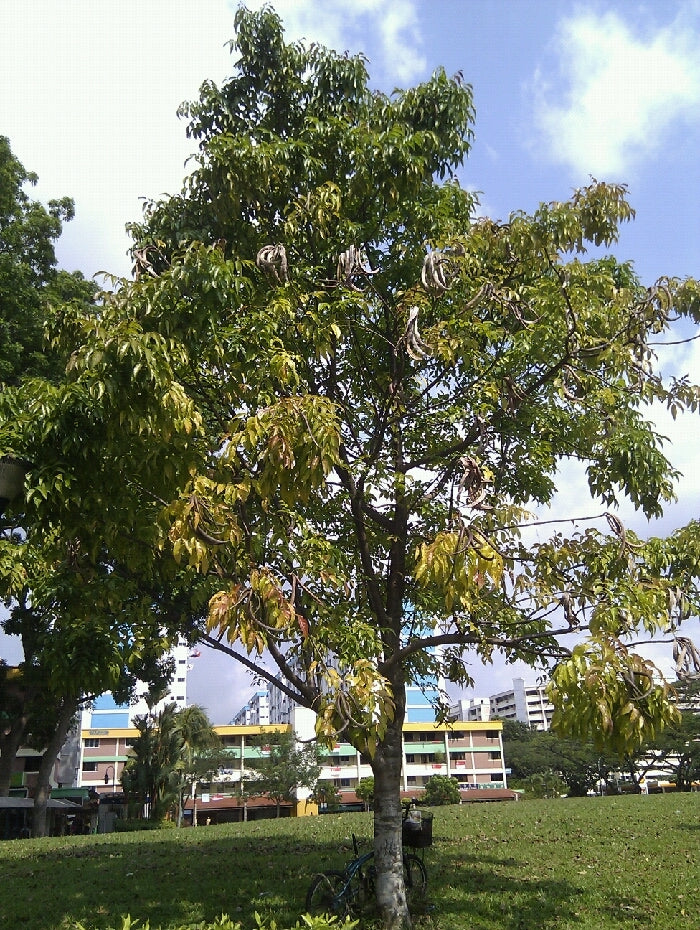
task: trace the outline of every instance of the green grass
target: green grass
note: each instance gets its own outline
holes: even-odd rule
[[[416,923],[423,930],[613,930],[681,930],[700,926],[700,793],[470,805],[434,809],[434,846],[425,852],[429,879],[428,904]],[[157,832],[0,842],[0,930],[67,930],[78,920],[91,930],[120,926],[120,916],[127,913],[164,930],[210,920],[224,912],[248,928],[254,927],[254,912],[292,926],[302,911],[307,885],[315,871],[340,866],[351,854],[351,832],[355,832],[366,847],[370,845],[371,815],[349,814]]]

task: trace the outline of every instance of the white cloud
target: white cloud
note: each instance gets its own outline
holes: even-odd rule
[[[184,161],[195,148],[175,114],[180,102],[196,98],[201,84],[207,77],[219,82],[231,70],[230,53],[223,45],[233,34],[233,8],[223,0],[209,0],[204,16],[190,0],[124,0],[97,4],[89,0],[4,0],[0,7],[0,131],[9,137],[15,155],[41,178],[36,194],[41,200],[67,195],[76,199],[76,220],[67,226],[58,248],[62,264],[91,274],[100,269],[127,274],[125,223],[141,217],[141,196],[156,197],[179,190],[185,172]]]
[[[79,268],[89,275],[101,270],[119,274],[129,274],[128,240],[123,227],[141,217],[141,199],[179,191],[185,172],[185,161],[197,146],[185,137],[185,124],[177,120],[176,111],[181,101],[196,99],[201,83],[208,78],[219,84],[232,70],[232,58],[226,42],[233,37],[236,0],[210,0],[204,5],[188,0],[105,0],[99,4],[91,0],[1,0],[0,13],[0,132],[9,137],[14,152],[28,170],[36,171],[41,181],[34,194],[41,200],[68,195],[76,201],[76,219],[67,226],[58,245],[59,262],[70,269]],[[273,4],[283,19],[288,40],[304,37],[343,50],[362,50],[370,39],[381,60],[375,63],[394,80],[410,80],[423,68],[415,0],[356,0],[350,5],[333,0],[278,0]],[[250,8],[262,6],[262,0],[247,0]]]
[[[422,52],[422,40],[419,29],[418,14],[415,0],[354,0],[350,4],[339,0],[275,0],[274,7],[282,19],[287,40],[305,39],[323,44],[340,52],[347,50],[353,53],[365,51],[370,40],[373,46],[377,43],[381,60],[376,62],[388,75],[406,84],[420,78],[426,67],[426,60]],[[267,0],[249,0],[246,4],[250,9],[259,9]]]
[[[692,14],[697,5],[684,6],[678,18],[666,26],[643,36],[633,30],[630,23],[614,12],[599,13],[583,9],[558,24],[553,45],[560,70],[556,76],[538,70],[535,79],[535,124],[543,136],[551,158],[567,165],[579,174],[626,177],[632,166],[662,148],[671,128],[684,121],[700,122],[700,59],[697,53],[700,42],[700,24]]]

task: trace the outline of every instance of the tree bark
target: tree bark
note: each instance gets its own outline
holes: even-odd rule
[[[33,836],[38,837],[45,837],[47,830],[47,803],[49,799],[51,787],[50,783],[57,756],[66,738],[78,708],[78,699],[66,699],[60,712],[55,730],[48,742],[41,761],[38,774],[37,785],[34,797],[33,826]]]
[[[378,746],[372,764],[374,779],[374,837],[377,905],[386,930],[406,930],[411,927],[404,886],[402,852],[402,813],[400,796],[402,760],[402,732],[405,708],[404,688],[395,686],[396,716],[389,724],[384,738]]]

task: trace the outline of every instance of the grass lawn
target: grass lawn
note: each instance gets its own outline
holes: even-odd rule
[[[415,921],[422,930],[604,930],[680,930],[700,927],[700,794],[662,795],[479,804],[434,809],[434,846],[426,851],[429,884],[426,911]],[[351,834],[354,830],[364,847],[370,845],[371,815],[347,814],[155,832],[0,842],[0,930],[68,930],[78,920],[91,930],[121,926],[120,916],[128,913],[163,930],[212,919],[224,912],[252,930],[255,912],[293,924],[302,911],[307,886],[315,871],[340,867],[351,855]]]

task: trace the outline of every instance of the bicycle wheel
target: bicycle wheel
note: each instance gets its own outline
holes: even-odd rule
[[[408,853],[403,855],[403,870],[405,890],[408,905],[410,910],[412,906],[421,901],[424,897],[427,885],[427,874],[423,862],[416,855]]]
[[[346,898],[342,893],[346,883],[346,877],[339,871],[331,870],[315,875],[306,895],[306,912],[312,915],[333,914],[343,917],[347,910]]]

